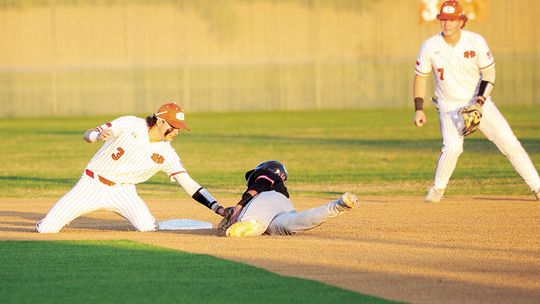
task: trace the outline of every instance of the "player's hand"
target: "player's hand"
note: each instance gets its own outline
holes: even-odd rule
[[[483,106],[486,100],[487,99],[483,96],[477,96],[476,99],[476,104],[477,104],[481,107]]]
[[[217,214],[223,217],[225,217],[225,208],[223,206],[219,206],[215,212]]]
[[[222,206],[219,206],[217,210],[215,212],[219,215],[225,218],[229,218],[232,216],[235,207],[228,207],[226,208]]]
[[[236,222],[238,221],[238,217],[243,206],[239,205],[235,205],[237,206],[233,206],[225,208],[224,209],[224,213],[223,218],[217,226],[217,236],[221,236],[222,237],[226,236],[226,232],[228,228]]]
[[[232,215],[230,216],[230,220],[231,224],[233,224],[237,222],[240,214],[243,208],[241,205],[236,205],[234,208]]]
[[[110,137],[111,137],[113,133],[111,129],[105,129],[98,135],[97,140],[101,141],[105,141],[106,140]]]
[[[426,122],[426,118],[425,114],[423,110],[418,110],[415,112],[414,119],[414,124],[418,127],[422,127]]]

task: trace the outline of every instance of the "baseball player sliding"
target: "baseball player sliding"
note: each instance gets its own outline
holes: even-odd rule
[[[346,193],[336,200],[319,207],[297,212],[289,199],[289,194],[285,185],[288,177],[287,170],[283,164],[274,160],[261,162],[255,169],[249,171],[245,174],[247,188],[237,206],[227,208],[225,217],[218,226],[218,234],[222,236],[239,237],[256,236],[264,234],[277,235],[289,235],[299,233],[314,228],[339,215],[355,207],[359,204],[356,196],[350,193]]]
[[[98,210],[109,210],[117,213],[125,218],[139,231],[153,231],[157,229],[155,219],[144,202],[137,194],[135,185],[146,181],[159,171],[163,171],[169,175],[171,181],[175,180],[192,198],[219,214],[223,215],[225,210],[217,202],[208,191],[191,178],[182,164],[178,155],[170,143],[178,134],[181,128],[189,130],[184,121],[184,110],[175,103],[166,103],[159,107],[158,111],[144,119],[132,116],[123,116],[84,133],[84,139],[88,142],[105,141],[103,145],[86,166],[78,183],[53,206],[44,219],[35,224],[39,233],[56,233],[77,217]]]
[[[426,119],[423,109],[424,98],[426,91],[427,77],[432,70],[434,74],[435,94],[434,102],[438,111],[443,142],[442,150],[438,160],[434,183],[429,189],[425,201],[430,202],[438,202],[442,199],[445,189],[456,166],[459,157],[463,150],[464,137],[478,129],[506,155],[515,169],[525,181],[538,201],[540,190],[540,178],[531,160],[505,119],[492,101],[490,96],[495,80],[495,61],[483,37],[478,34],[462,30],[468,20],[458,1],[446,1],[441,6],[438,17],[442,31],[425,41],[421,47],[416,63],[413,94],[415,105],[414,124],[419,127],[425,125]]]

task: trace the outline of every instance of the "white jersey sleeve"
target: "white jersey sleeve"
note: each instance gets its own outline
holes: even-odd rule
[[[482,36],[478,35],[476,41],[477,45],[476,47],[478,51],[477,57],[477,61],[478,67],[481,71],[487,70],[493,68],[495,65],[495,61],[493,56],[489,49],[489,48],[485,40]]]
[[[422,45],[420,49],[420,51],[417,57],[416,64],[415,73],[420,76],[425,77],[429,76],[430,72],[432,71],[431,54],[431,49],[430,45],[429,40],[426,40]]]
[[[168,174],[170,178],[175,175],[186,172],[186,170],[183,166],[181,162],[180,158],[175,150],[171,145],[171,144],[167,142],[168,143],[164,143],[167,147],[165,150],[165,158],[163,170],[166,174]]]
[[[113,133],[111,137],[117,137],[121,135],[124,130],[128,128],[132,125],[134,124],[134,119],[136,119],[136,117],[132,116],[124,116],[116,119],[110,122],[105,123],[95,128],[96,132],[101,132],[106,129],[110,129]]]

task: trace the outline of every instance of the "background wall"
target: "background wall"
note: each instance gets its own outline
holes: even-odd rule
[[[423,22],[420,16],[425,6],[437,1],[424,0],[155,0],[0,0],[0,117],[143,113],[152,112],[162,102],[173,100],[183,105],[187,111],[244,111],[249,110],[396,107],[412,106],[412,83],[415,59],[421,43],[439,30],[438,22]],[[540,4],[537,0],[475,0],[481,11],[481,17],[468,23],[466,29],[479,32],[486,38],[497,60],[497,81],[493,96],[498,104],[540,104],[540,23],[536,17]]]

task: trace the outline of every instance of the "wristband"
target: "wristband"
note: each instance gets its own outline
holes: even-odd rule
[[[93,143],[94,142],[96,141],[100,133],[100,132],[93,130],[93,132],[92,130],[88,136],[88,140]]]
[[[238,203],[237,205],[241,205],[242,207],[246,207],[244,206],[248,204],[247,203],[254,197],[247,191],[243,193],[242,198]]]
[[[217,212],[221,206],[216,202],[214,202],[211,207],[210,209],[215,212],[217,213]]]
[[[478,93],[478,95],[486,97],[490,94],[494,86],[494,84],[493,83],[488,81],[482,80],[480,83]]]
[[[207,190],[202,187],[200,189],[195,192],[192,196],[192,198],[196,200],[198,202],[215,211],[216,210],[212,208],[218,208],[220,204],[217,204],[217,202]]]
[[[415,107],[415,111],[422,110],[423,110],[423,106],[424,100],[422,97],[415,97],[414,100]]]

